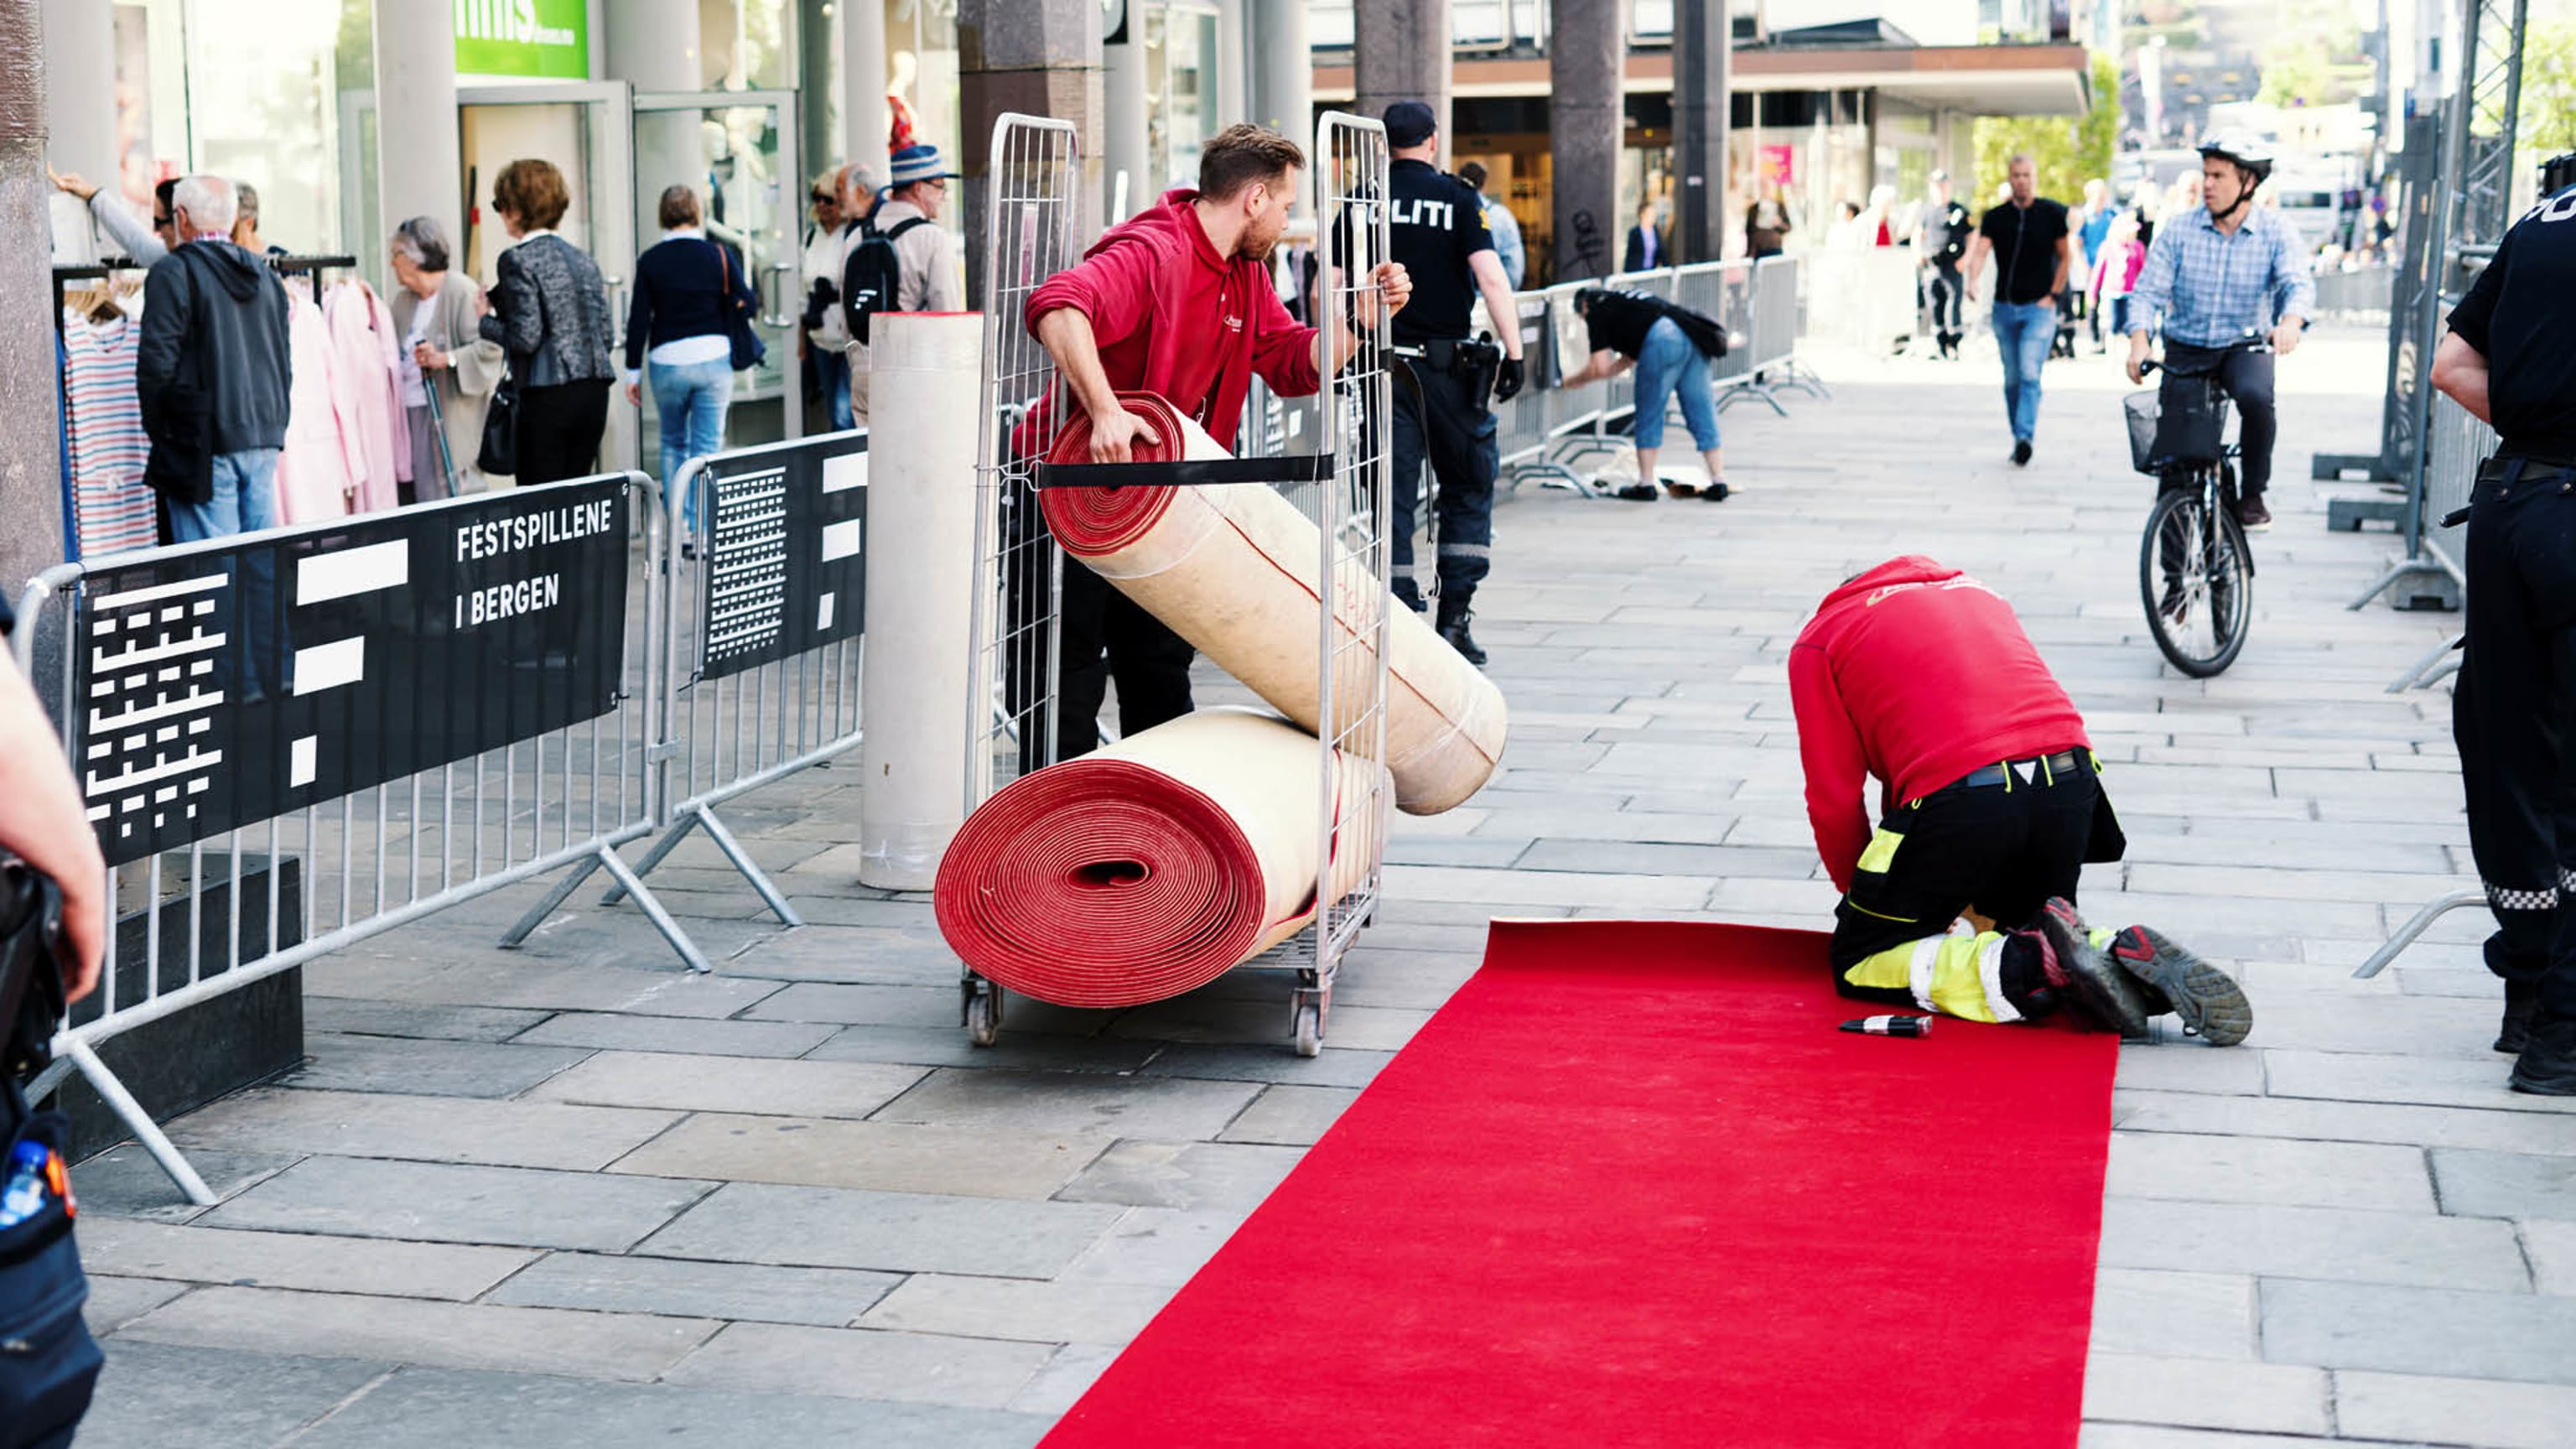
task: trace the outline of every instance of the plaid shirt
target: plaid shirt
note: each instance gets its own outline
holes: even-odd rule
[[[2288,316],[2311,317],[2315,292],[2306,251],[2293,227],[2275,211],[2254,207],[2233,236],[2219,230],[2203,206],[2159,229],[2131,295],[2131,329],[2161,327],[2167,340],[2209,348],[2223,347],[2251,331],[2264,332]]]

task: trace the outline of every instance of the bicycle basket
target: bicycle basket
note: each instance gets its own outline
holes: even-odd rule
[[[2215,463],[2223,457],[2227,412],[2223,392],[2205,379],[2170,379],[2160,391],[2130,395],[2125,401],[2134,468],[2141,473],[2158,474],[2172,467]]]
[[[2156,437],[2159,423],[2159,393],[2152,390],[2129,395],[2123,401],[2134,470],[2151,475],[2159,470],[2154,462]]]

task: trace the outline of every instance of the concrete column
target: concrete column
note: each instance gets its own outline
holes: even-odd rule
[[[1145,208],[1159,193],[1159,178],[1151,169],[1147,143],[1147,76],[1143,0],[1126,0],[1123,22],[1114,18],[1104,42],[1102,79],[1104,127],[1100,144],[1109,220],[1121,220]],[[1122,174],[1125,180],[1123,205],[1119,187]]]
[[[610,76],[626,81],[638,92],[694,92],[706,85],[699,0],[621,0],[609,7],[608,52]],[[653,235],[651,207],[665,186],[684,183],[699,188],[703,197],[709,173],[699,115],[685,111],[638,114],[635,120],[634,158],[640,250]]]
[[[405,0],[376,0],[373,26],[378,114],[380,211],[386,233],[409,218],[425,215],[435,219],[451,239],[460,239],[462,176],[452,13],[448,8]],[[348,238],[351,249],[360,252],[383,245],[383,238]]]
[[[960,0],[957,25],[960,54],[961,123],[966,200],[963,217],[971,307],[983,306],[984,232],[992,130],[999,115],[1015,112],[1068,119],[1075,125],[1082,161],[1077,183],[1079,215],[1075,233],[1079,240],[1096,236],[1101,224],[1104,176],[1099,149],[1104,131],[1103,54],[1099,0]]]
[[[1310,148],[1313,140],[1313,68],[1307,0],[1245,0],[1251,96],[1250,118]],[[1301,172],[1299,211],[1312,215],[1314,166]]]
[[[839,27],[840,5],[831,0],[798,0],[800,120],[799,141],[807,178],[847,160],[842,117],[846,114],[841,82],[841,33]]]
[[[1212,59],[1216,95],[1211,115],[1211,132],[1252,117],[1249,77],[1247,28],[1252,0],[1218,0],[1217,53]]]
[[[1619,161],[1625,126],[1621,80],[1625,54],[1622,0],[1556,0],[1549,57],[1554,249],[1552,278],[1557,282],[1608,275],[1618,269],[1625,225],[1618,204]]]
[[[1355,65],[1355,113],[1370,118],[1380,117],[1387,106],[1403,99],[1427,103],[1439,120],[1445,164],[1451,99],[1452,38],[1449,0],[1369,0],[1356,6]],[[1604,5],[1616,13],[1620,0],[1577,0],[1581,3]]]
[[[1726,0],[1679,0],[1674,10],[1674,162],[1678,185],[1673,244],[1677,258],[1684,262],[1715,261],[1724,255],[1729,148],[1731,27]]]
[[[0,517],[10,521],[0,532],[0,588],[13,598],[28,577],[61,560],[64,552],[59,449],[59,391],[51,319],[54,312],[49,259],[42,247],[0,245]],[[47,82],[44,35],[38,0],[0,0],[0,234],[27,238],[44,234],[51,186],[45,171]]]
[[[862,162],[881,184],[887,177],[890,114],[887,97],[890,66],[883,0],[840,0],[836,8],[841,25],[844,90],[843,150],[847,159]]]

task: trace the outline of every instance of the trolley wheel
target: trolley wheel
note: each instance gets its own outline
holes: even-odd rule
[[[965,1027],[970,1043],[977,1047],[991,1047],[997,1043],[1001,1015],[999,988],[987,985],[969,997],[966,1004]]]
[[[1319,1055],[1322,1043],[1323,1031],[1321,1006],[1319,1002],[1308,1000],[1297,1003],[1294,1013],[1295,1052],[1301,1058],[1313,1058]]]

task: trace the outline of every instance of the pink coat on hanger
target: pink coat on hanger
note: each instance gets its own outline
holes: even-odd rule
[[[347,516],[361,459],[351,449],[340,425],[343,386],[334,366],[331,327],[304,287],[289,284],[289,337],[291,366],[290,417],[279,466],[277,490],[281,523],[294,524]]]
[[[323,307],[329,323],[336,395],[341,399],[339,426],[346,448],[356,461],[354,511],[369,512],[399,505],[398,481],[408,480],[409,448],[399,390],[399,340],[388,305],[363,281],[352,279],[330,288]]]

